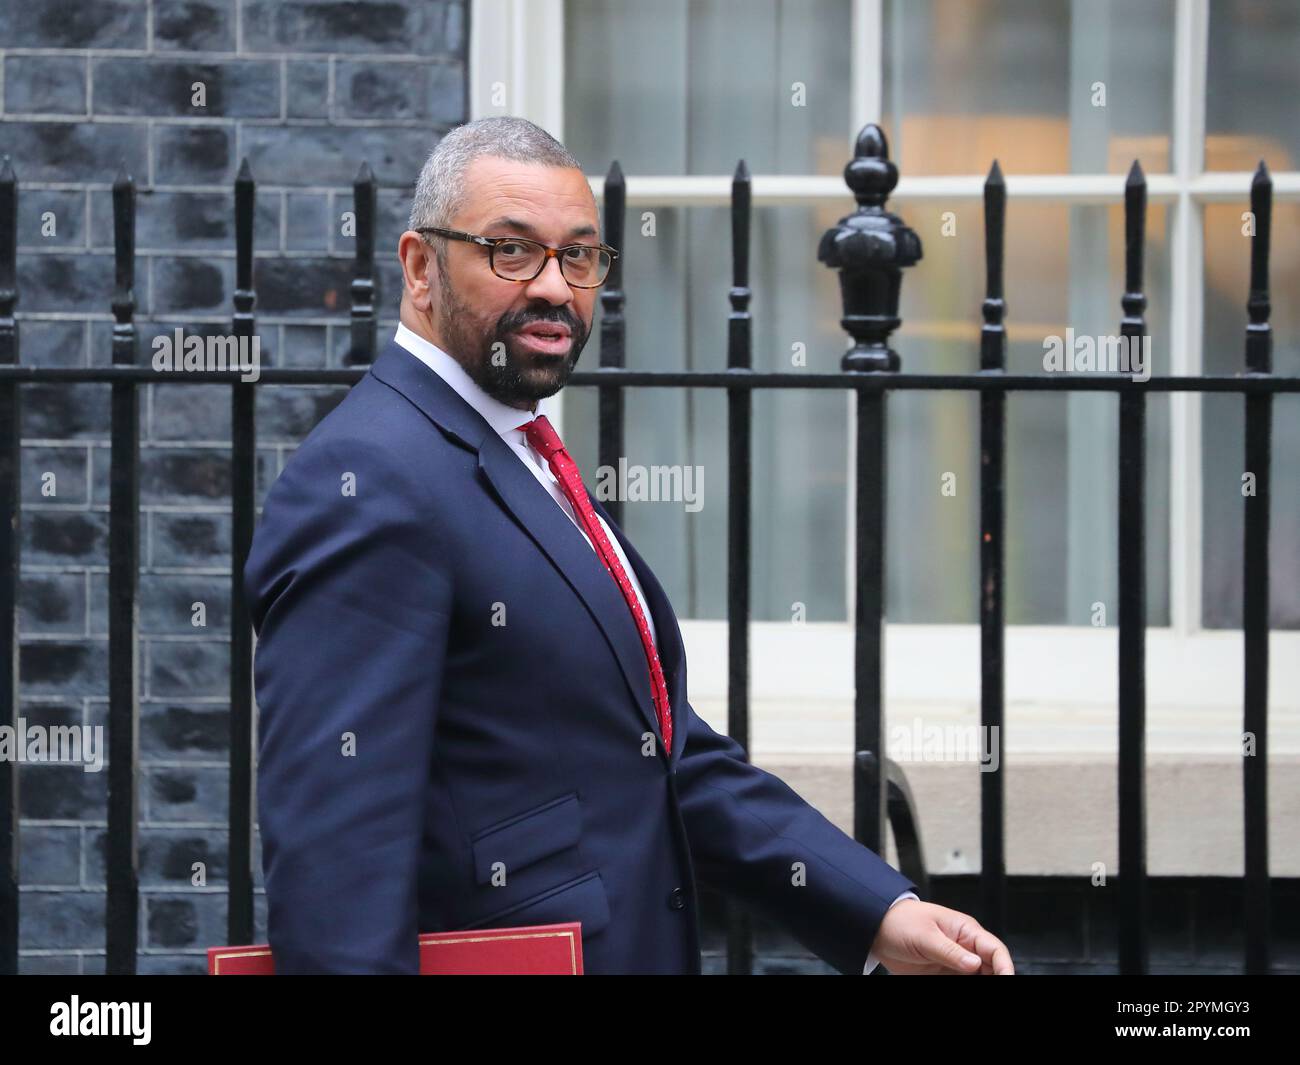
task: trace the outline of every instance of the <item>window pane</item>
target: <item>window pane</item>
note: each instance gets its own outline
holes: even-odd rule
[[[590,175],[603,175],[610,164],[613,144],[622,169],[629,174],[730,174],[743,156],[753,173],[841,173],[850,142],[850,0],[640,0],[636,3],[611,4],[604,0],[569,0],[565,10],[565,142]]]
[[[1093,603],[1105,604],[1107,624],[1116,623],[1117,403],[1115,395],[1014,393],[1007,405],[1007,621],[1022,624],[1092,624]],[[889,610],[891,621],[975,622],[978,569],[978,398],[967,393],[894,393],[890,398]],[[1008,371],[1043,374],[1045,337],[1101,337],[1117,335],[1123,286],[1123,207],[1020,203],[1008,201],[1006,240]],[[965,201],[910,206],[899,212],[921,235],[926,257],[903,277],[902,327],[894,340],[905,371],[963,374],[976,371],[985,279],[982,204]],[[1152,392],[1147,399],[1147,587],[1149,624],[1168,625],[1169,397]],[[1151,204],[1147,218],[1146,288],[1154,374],[1168,374],[1168,240],[1166,210]],[[941,494],[941,477],[955,472],[956,496]],[[956,233],[944,237],[944,213],[955,214]]]
[[[1210,7],[1207,77],[1205,165],[1206,170],[1253,170],[1263,157],[1274,171],[1295,168],[1300,154],[1300,132],[1295,119],[1300,80],[1300,6],[1293,0],[1213,0]]]
[[[1208,628],[1237,628],[1241,627],[1242,590],[1244,433],[1244,399],[1239,396],[1205,394],[1202,400],[1203,516],[1203,620]],[[1204,365],[1206,374],[1237,374],[1244,371],[1246,304],[1249,287],[1250,240],[1242,235],[1243,217],[1249,203],[1206,205],[1204,220],[1205,276],[1204,318]],[[1275,628],[1300,628],[1300,489],[1293,474],[1295,456],[1300,453],[1300,395],[1278,395],[1273,400],[1270,621]],[[1274,373],[1285,376],[1300,376],[1300,308],[1286,296],[1300,284],[1300,203],[1274,203],[1271,236],[1271,276]]]
[[[887,0],[885,7],[883,81],[884,123],[904,175],[984,173],[995,156],[1008,173],[1081,173],[1124,172],[1136,157],[1150,173],[1170,170],[1174,6],[1172,0],[918,0]]]

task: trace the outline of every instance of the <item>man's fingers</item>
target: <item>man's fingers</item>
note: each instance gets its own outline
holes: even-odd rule
[[[974,973],[980,970],[980,958],[964,948],[939,930],[926,941],[926,954],[933,960],[949,968],[962,973]]]

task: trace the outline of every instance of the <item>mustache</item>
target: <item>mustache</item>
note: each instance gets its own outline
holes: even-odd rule
[[[498,333],[507,334],[532,323],[549,323],[566,325],[574,339],[585,335],[586,330],[582,322],[568,311],[558,308],[548,314],[530,313],[504,316],[498,323]]]

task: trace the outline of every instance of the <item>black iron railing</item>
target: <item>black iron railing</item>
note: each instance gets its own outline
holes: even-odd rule
[[[753,389],[848,389],[856,396],[856,516],[854,834],[859,841],[880,852],[892,824],[901,867],[924,891],[927,885],[919,818],[902,769],[885,758],[883,665],[887,404],[890,391],[959,390],[980,393],[979,611],[981,634],[981,724],[995,740],[998,771],[981,773],[981,922],[1005,934],[1004,721],[1006,394],[1013,391],[1114,392],[1120,411],[1118,448],[1120,968],[1126,973],[1146,972],[1145,701],[1145,413],[1147,392],[1241,393],[1246,406],[1245,467],[1256,476],[1256,493],[1245,498],[1244,623],[1246,661],[1243,728],[1256,739],[1253,756],[1244,756],[1246,971],[1267,973],[1269,958],[1267,747],[1269,524],[1272,396],[1300,391],[1300,379],[1272,376],[1267,255],[1273,186],[1262,162],[1249,190],[1254,219],[1245,373],[1240,376],[1154,377],[1142,382],[1122,374],[1007,374],[1003,276],[1006,187],[995,161],[984,189],[987,286],[976,374],[904,374],[888,340],[897,327],[901,271],[921,258],[920,239],[883,205],[898,180],[882,131],[871,124],[860,133],[844,176],[859,206],[821,239],[819,259],[840,272],[844,327],[855,341],[833,374],[753,371],[749,276],[751,177],[742,161],[732,184],[733,275],[725,372],[626,370],[621,256],[602,293],[601,366],[572,376],[569,384],[599,389],[599,462],[614,467],[622,450],[625,388],[725,388],[728,396],[728,732],[748,751],[752,396]],[[253,386],[232,369],[167,375],[137,364],[133,287],[135,203],[131,178],[121,174],[114,186],[116,270],[112,367],[40,368],[19,365],[16,308],[17,181],[7,159],[0,176],[0,554],[0,636],[5,642],[0,725],[18,717],[19,446],[22,384],[96,382],[111,384],[109,776],[106,971],[134,973],[138,938],[138,671],[139,388],[146,383],[227,383],[232,401],[232,500],[229,944],[253,941],[253,817],[252,639],[240,580],[255,523]],[[260,369],[263,384],[352,384],[375,354],[374,177],[363,165],[354,187],[357,227],[348,369]],[[7,760],[0,767],[0,971],[16,972],[18,952],[18,767]],[[1120,336],[1135,339],[1145,332],[1142,278],[1146,183],[1136,162],[1125,185],[1126,277]],[[253,337],[253,180],[245,161],[235,182],[236,254],[233,336]],[[616,162],[603,186],[606,240],[621,247],[627,187]],[[752,938],[744,912],[728,910],[729,971],[750,971]]]

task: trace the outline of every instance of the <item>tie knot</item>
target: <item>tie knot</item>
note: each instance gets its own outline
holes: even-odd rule
[[[563,449],[563,444],[554,428],[545,415],[540,415],[532,420],[518,427],[524,431],[528,440],[543,458],[549,461],[553,455]]]

